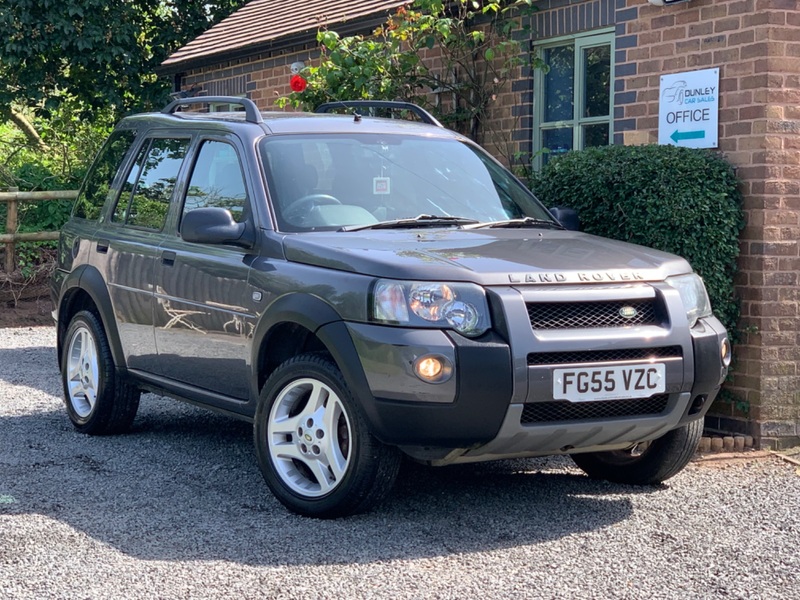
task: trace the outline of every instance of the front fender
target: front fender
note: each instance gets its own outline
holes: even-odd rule
[[[275,301],[265,312],[256,328],[254,338],[253,363],[253,397],[257,398],[259,394],[258,366],[264,364],[267,347],[264,341],[275,327],[289,323],[301,326],[315,335],[328,351],[339,368],[369,422],[374,423],[378,417],[375,411],[373,398],[355,346],[345,323],[335,309],[318,297],[306,294],[295,293],[283,296]]]
[[[260,365],[264,364],[267,348],[264,342],[275,327],[286,324],[296,324],[316,335],[319,329],[332,322],[342,321],[340,315],[325,301],[315,296],[299,293],[291,293],[280,297],[271,304],[262,315],[254,331],[251,355],[251,363],[253,375],[251,379],[251,398],[258,398],[260,393],[258,373]]]

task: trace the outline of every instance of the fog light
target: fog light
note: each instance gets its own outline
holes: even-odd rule
[[[724,338],[721,343],[720,351],[721,353],[721,358],[724,366],[727,367],[730,365],[732,356],[731,355],[731,349],[730,344],[727,338]]]
[[[452,372],[452,365],[445,357],[436,355],[428,355],[417,358],[413,364],[414,374],[423,381],[430,383],[442,383],[450,379]]]
[[[688,415],[693,415],[699,413],[702,409],[708,399],[708,395],[699,395],[694,398],[689,410]]]

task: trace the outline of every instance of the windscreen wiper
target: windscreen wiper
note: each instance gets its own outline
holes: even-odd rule
[[[415,217],[383,221],[369,224],[348,226],[342,227],[339,231],[356,231],[374,229],[393,229],[410,228],[429,227],[453,225],[459,226],[480,224],[478,220],[460,217],[422,214]]]
[[[487,222],[481,222],[465,226],[464,229],[499,228],[513,228],[536,227],[542,227],[554,229],[565,229],[562,225],[554,221],[525,216],[521,218]]]

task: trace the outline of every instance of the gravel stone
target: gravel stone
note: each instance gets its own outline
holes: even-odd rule
[[[371,513],[336,521],[311,520],[290,514],[270,495],[255,463],[250,425],[164,398],[145,394],[132,433],[115,437],[89,437],[75,433],[65,414],[56,364],[54,328],[0,329],[0,599],[220,598],[330,599],[335,598],[516,598],[718,598],[779,599],[795,597],[800,586],[800,479],[791,465],[771,456],[693,464],[661,487],[639,488],[589,480],[564,457],[500,462],[432,469],[406,463],[391,498]]]

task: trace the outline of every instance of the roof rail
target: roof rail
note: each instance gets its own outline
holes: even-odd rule
[[[175,100],[166,106],[161,112],[164,114],[172,114],[181,106],[201,104],[218,103],[238,104],[244,107],[245,111],[245,117],[247,122],[259,124],[263,122],[262,116],[259,110],[253,101],[247,98],[220,96],[200,96],[202,97],[184,98]]]
[[[415,114],[422,122],[439,127],[444,127],[433,115],[418,105],[409,102],[397,101],[356,100],[350,101],[339,101],[329,102],[319,105],[315,110],[316,113],[327,113],[337,108],[380,108],[400,110],[407,110]]]

